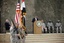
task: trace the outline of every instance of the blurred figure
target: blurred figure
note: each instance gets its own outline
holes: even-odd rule
[[[43,20],[42,21],[42,32],[46,33],[47,31],[46,25],[45,24]]]
[[[18,24],[15,24],[11,22],[10,33],[10,37],[11,43],[20,43],[20,36],[18,28]]]
[[[36,15],[35,18],[32,19],[33,24],[35,21],[38,21],[38,17]]]
[[[36,17],[32,19],[32,23],[33,31],[34,33],[34,22],[39,20],[37,16],[34,16]]]
[[[26,35],[27,35],[26,30],[27,29],[23,26],[19,28],[20,35],[21,39],[21,43],[25,43]]]
[[[49,33],[52,32],[50,33],[54,32],[54,26],[51,20],[49,20],[49,22],[47,24],[48,30],[49,28]]]
[[[6,19],[5,23],[5,27],[6,31],[9,31],[10,27],[10,24],[8,19]]]
[[[60,20],[57,20],[57,22],[55,26],[56,26],[57,32],[58,33],[59,29],[61,34],[62,32],[62,23],[61,25]]]
[[[22,20],[24,27],[25,25],[25,21],[26,19],[25,15],[23,15]]]

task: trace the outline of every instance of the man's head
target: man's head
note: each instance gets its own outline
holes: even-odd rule
[[[60,21],[61,20],[57,20],[58,24]]]
[[[6,18],[6,22],[9,22],[8,18],[7,20]]]
[[[50,23],[53,21],[49,20]]]
[[[45,22],[43,20],[40,21]]]

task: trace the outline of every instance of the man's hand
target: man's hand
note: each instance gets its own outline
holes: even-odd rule
[[[20,36],[20,34],[17,34],[17,36]]]

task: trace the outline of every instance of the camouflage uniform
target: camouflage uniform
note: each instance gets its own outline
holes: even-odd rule
[[[14,31],[14,26],[11,26],[10,29],[10,37],[11,43],[20,43],[20,40],[17,35],[17,31]]]
[[[19,29],[19,30],[21,37],[21,43],[25,43],[25,37],[26,39],[25,35],[26,36],[24,29]]]
[[[62,33],[62,25],[59,20],[58,21],[55,26],[56,26],[57,32],[57,34],[60,28],[60,33]]]
[[[52,22],[53,21],[49,21],[47,24],[48,30],[49,28],[49,33],[52,32],[54,32],[54,26]],[[52,30],[52,31],[51,32],[51,30]]]

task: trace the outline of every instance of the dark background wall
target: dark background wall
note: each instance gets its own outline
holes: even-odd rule
[[[2,6],[1,10],[2,8],[1,15],[1,29],[3,33],[5,30],[4,24],[6,19],[9,19],[10,21],[10,18],[14,18],[15,10],[16,4],[16,0],[2,0],[1,4],[2,2]]]
[[[64,0],[35,0],[35,15],[36,15],[41,19],[43,19],[46,23],[49,19],[52,20],[55,25],[55,22],[59,19],[61,22],[63,27],[62,27],[64,31]]]
[[[0,34],[2,32],[1,25],[1,19],[2,7],[3,2],[4,1],[0,0]]]
[[[33,17],[38,16],[39,19],[41,20],[42,19],[46,22],[50,19],[55,23],[58,19],[62,21],[61,22],[63,26],[62,29],[63,27],[63,31],[64,29],[64,0],[25,0],[26,8],[27,15],[26,16],[26,24],[27,30],[30,34],[31,33],[33,32],[32,23],[33,22],[31,22]],[[1,29],[4,30],[5,30],[4,25],[5,19],[7,19],[8,17],[9,21],[11,17],[14,21],[15,12],[17,1],[18,0],[2,0],[2,2],[0,1],[2,5],[1,6],[3,7],[0,7],[2,10],[1,11],[1,15],[0,13],[1,17]]]

